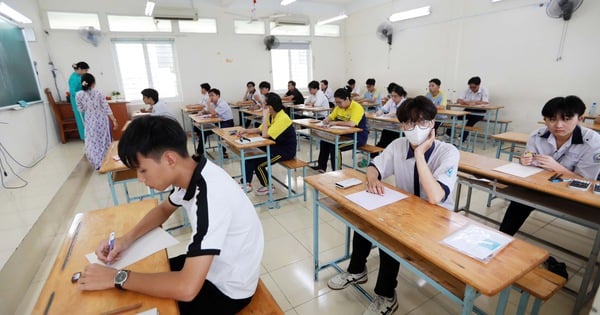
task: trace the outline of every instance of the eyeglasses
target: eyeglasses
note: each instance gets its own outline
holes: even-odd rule
[[[414,130],[417,126],[421,129],[423,130],[427,129],[432,126],[431,125],[433,121],[431,120],[422,120],[418,122],[403,122],[399,123],[400,128],[405,131],[410,131]]]

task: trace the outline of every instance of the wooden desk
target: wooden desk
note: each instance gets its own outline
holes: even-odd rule
[[[189,114],[190,121],[192,126],[197,125],[200,127],[201,134],[200,135],[205,147],[203,151],[206,158],[210,157],[207,152],[206,143],[204,142],[205,136],[204,138],[205,129],[213,129],[216,127],[220,127],[220,123],[223,119],[216,117],[217,118],[209,117],[203,117],[203,115],[193,114]],[[195,134],[192,129],[191,137],[194,149],[195,150],[197,149],[197,145],[195,137]],[[209,127],[211,128],[204,128]]]
[[[353,127],[349,127],[345,129],[327,128],[321,125],[313,119],[296,119],[292,121],[296,125],[311,129],[311,136],[319,138],[324,141],[334,144],[335,155],[336,159],[333,164],[331,169],[336,170],[337,166],[337,153],[339,150],[339,145],[346,143],[353,143],[352,157],[353,161],[352,168],[356,169],[356,165],[357,133],[363,130],[361,128]],[[353,135],[353,138],[344,137],[342,136]],[[311,157],[312,155],[312,145],[311,147]]]
[[[313,200],[314,210],[313,214],[315,274],[316,280],[319,270],[343,260],[344,257],[320,266],[318,242],[318,210],[322,208],[371,241],[406,267],[431,284],[454,301],[462,305],[462,314],[471,314],[474,300],[479,293],[489,296],[493,296],[502,292],[499,306],[506,305],[510,286],[523,276],[545,260],[549,252],[521,240],[515,239],[487,263],[483,263],[440,243],[443,239],[468,224],[479,224],[469,218],[428,202],[407,192],[401,191],[409,197],[372,211],[368,211],[345,198],[346,195],[365,190],[364,175],[358,171],[345,169],[341,171],[306,177],[305,182],[314,188]],[[335,182],[349,178],[358,178],[363,180],[363,184],[343,190],[336,188]],[[421,261],[431,267],[430,272],[415,267],[412,261]],[[445,273],[444,279],[454,279],[449,283],[439,284],[433,278],[441,276],[435,272]],[[334,202],[321,201],[319,194],[323,194]],[[346,233],[346,252],[348,255],[349,228]],[[386,183],[386,189],[400,190]]]
[[[588,227],[596,231],[596,236],[586,263],[585,271],[578,292],[574,308],[573,314],[578,314],[585,302],[591,298],[600,285],[600,271],[596,276],[590,292],[588,293],[589,286],[600,250],[600,216],[598,212],[600,205],[600,198],[589,190],[581,191],[568,188],[568,183],[549,183],[548,178],[554,174],[549,171],[543,171],[525,178],[496,171],[492,169],[510,162],[466,152],[460,152],[459,171],[468,175],[459,175],[455,206],[457,211],[459,206],[461,186],[465,185],[469,188],[465,208],[460,210],[470,211],[470,199],[472,187],[498,197],[528,205],[538,210],[574,223]],[[473,175],[479,178],[484,178],[492,181],[492,185],[471,179],[469,175]],[[499,184],[509,185],[505,187]]]
[[[484,110],[486,113],[468,113],[474,115],[480,115],[485,117],[486,121],[486,125],[484,137],[484,144],[483,149],[485,150],[486,148],[488,136],[491,135],[489,130],[490,126],[490,120],[493,120],[494,122],[492,133],[497,129],[497,125],[498,115],[500,109],[504,108],[504,106],[490,105],[471,105],[451,104],[447,104],[447,107],[451,109],[454,108],[461,108],[467,110],[471,109],[474,110]],[[491,117],[493,112],[495,112],[495,116]]]
[[[313,117],[314,115],[314,118],[318,118],[318,117],[317,113],[321,113],[326,112],[325,117],[332,109],[328,107],[324,108],[325,107],[320,107],[308,106],[301,104],[296,105],[292,103],[289,103],[284,106],[290,109],[290,117],[293,121],[295,118],[295,111],[297,110],[301,112],[310,112]]]
[[[134,311],[138,313],[156,307],[161,314],[179,314],[178,307],[175,300],[153,297],[129,291],[123,291],[115,288],[101,291],[80,291],[70,280],[72,275],[76,272],[82,271],[89,263],[84,255],[94,251],[102,239],[106,239],[111,231],[115,231],[118,235],[122,235],[133,227],[150,210],[157,205],[157,201],[152,199],[100,210],[77,214],[60,249],[54,264],[34,307],[33,314],[97,314],[142,302],[142,307]],[[132,265],[127,268],[137,272],[166,272],[170,271],[166,250],[162,250]]]
[[[499,145],[496,154],[496,158],[499,158],[501,153],[507,153],[509,156],[508,161],[512,161],[515,151],[516,146],[518,145],[524,148],[529,138],[529,134],[525,133],[515,132],[506,132],[496,135],[492,135],[492,138],[499,141]],[[511,145],[507,148],[503,148],[504,141]]]
[[[582,123],[582,126],[584,126],[598,132],[600,132],[600,123]]]

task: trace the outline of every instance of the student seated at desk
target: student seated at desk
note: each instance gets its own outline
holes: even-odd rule
[[[489,92],[486,88],[481,86],[481,81],[480,77],[476,76],[468,79],[468,84],[469,88],[464,91],[460,98],[457,99],[457,103],[463,105],[472,105],[470,106],[479,105],[483,108],[489,104]],[[467,121],[466,126],[472,127],[478,122],[484,119],[484,115],[470,115],[470,114],[466,116]],[[469,112],[474,113],[485,113],[485,110],[473,109],[468,109]],[[466,141],[469,134],[469,132],[463,130],[462,142]],[[452,135],[451,134],[451,130],[449,129],[445,131],[448,136]]]
[[[153,115],[158,115],[168,117],[172,119],[176,120],[176,116],[165,102],[159,100],[159,93],[154,89],[148,88],[141,91],[143,97],[142,99],[145,105],[150,105],[149,109],[142,108],[140,111],[146,113],[150,113]]]
[[[201,98],[199,102],[199,103],[191,105],[186,105],[186,108],[192,110],[197,110],[201,112],[205,110],[210,101],[209,94],[211,87],[209,83],[203,83],[199,86],[201,86]],[[201,135],[201,131],[198,127],[194,126],[193,125],[193,129],[196,134],[199,138]]]
[[[263,111],[263,122],[258,128],[241,130],[238,134],[240,136],[250,133],[260,133],[262,137],[272,139],[276,143],[270,146],[270,161],[271,165],[281,161],[289,160],[294,158],[296,154],[296,132],[291,120],[285,112],[279,95],[269,92],[266,96],[266,105]],[[251,183],[254,171],[262,186],[255,191],[255,195],[267,195],[269,192],[268,186],[267,157],[255,159],[245,159],[245,166],[247,186],[246,189],[249,193],[252,189]],[[276,187],[272,186],[273,194]]]
[[[306,106],[318,108],[322,108],[326,109],[329,108],[329,102],[323,91],[320,90],[320,85],[318,81],[312,80],[308,85],[309,95],[306,100]],[[325,116],[325,115],[319,112],[315,112],[315,118],[321,118]]]
[[[363,98],[358,100],[359,103],[364,104],[374,104],[378,107],[381,106],[381,95],[380,91],[375,88],[375,86],[376,82],[374,78],[370,78],[366,80],[366,87],[367,91],[364,94]]]
[[[346,87],[351,90],[351,95],[353,99],[361,98],[360,87],[357,86],[356,83],[355,79],[352,78],[347,81],[347,85]]]
[[[212,88],[209,93],[210,102],[206,108],[203,112],[209,114],[214,118],[221,118],[220,127],[222,128],[233,127],[234,125],[233,116],[231,108],[225,100],[221,98],[220,89]],[[198,138],[198,143],[196,151],[196,155],[200,155],[204,154],[204,143],[209,135],[213,134],[213,130],[204,130],[204,138],[200,135]],[[228,159],[228,155],[224,146],[223,149],[223,156]]]
[[[391,98],[391,94],[395,86],[398,86],[398,84],[394,82],[390,82],[392,83],[389,83],[386,89],[387,90],[387,94],[386,95],[382,97],[382,101],[381,102],[382,104],[386,104],[389,100]]]
[[[187,151],[187,135],[176,121],[160,116],[145,116],[132,121],[121,137],[118,149],[120,159],[127,167],[136,169],[140,181],[152,188],[163,191],[171,185],[175,186],[168,199],[152,210],[130,231],[116,239],[113,249],[109,250],[108,240],[103,240],[95,251],[99,260],[110,263],[119,260],[121,255],[132,243],[151,230],[161,225],[181,206],[185,208],[192,225],[192,232],[186,254],[170,258],[171,273],[143,273],[116,269],[98,264],[87,265],[78,283],[79,289],[87,291],[111,289],[115,287],[153,296],[178,300],[180,314],[234,314],[249,304],[255,292],[259,278],[264,243],[262,226],[252,203],[226,171],[201,156],[196,159],[191,158]]]
[[[331,114],[322,121],[323,125],[328,126],[340,126],[355,127],[363,129],[357,135],[357,141],[356,146],[359,147],[365,144],[368,138],[368,130],[366,118],[364,110],[362,106],[351,98],[349,89],[341,88],[334,93],[336,106]],[[339,145],[339,151],[335,153],[335,145],[325,141],[320,141],[320,150],[318,160],[318,165],[311,168],[321,173],[325,172],[327,168],[327,161],[330,156],[332,168],[341,169],[341,152],[353,149],[353,143],[348,143]],[[336,159],[337,161],[337,167],[334,165]]]
[[[296,88],[296,82],[292,80],[288,82],[288,90],[282,98],[283,103],[284,102],[293,102],[295,105],[304,104],[304,97],[300,91]]]
[[[375,113],[379,116],[396,117],[397,110],[406,99],[407,94],[403,87],[396,84],[397,85],[392,86],[391,96],[387,103],[378,111]],[[381,136],[379,142],[375,145],[378,147],[385,148],[393,141],[399,137],[399,133],[395,131],[385,129],[381,131]],[[371,155],[371,157],[377,156],[377,153]]]
[[[444,92],[440,90],[441,80],[436,78],[434,78],[429,81],[428,90],[427,94],[425,96],[432,101],[438,110],[445,110],[447,105],[447,100],[446,96]],[[449,117],[446,115],[438,115],[436,116],[436,120],[434,128],[436,131],[441,124],[443,119],[444,120]]]
[[[367,169],[366,175],[368,192],[381,195],[385,194],[384,187],[381,180],[394,175],[396,187],[420,197],[432,204],[437,204],[452,211],[454,201],[452,195],[457,177],[459,154],[458,150],[452,145],[436,140],[433,128],[436,109],[432,102],[423,96],[418,96],[413,99],[409,97],[397,111],[397,117],[405,136],[394,141],[378,156],[374,159]],[[399,268],[399,263],[383,251],[379,251],[380,263],[379,271],[374,291],[376,295],[374,301],[363,314],[370,315],[392,314],[399,308],[395,290]],[[328,281],[328,286],[332,289],[339,290],[355,283],[365,283],[367,279],[366,260],[371,250],[372,244],[358,233],[354,233],[351,258],[347,271],[336,275]]]
[[[325,95],[328,101],[330,109],[334,107],[334,97],[333,92],[330,87],[329,89],[328,82],[328,80],[321,80],[320,83],[320,88],[321,90]]]
[[[247,105],[258,104],[256,103],[260,101],[260,93],[256,90],[254,81],[250,81],[246,83],[247,88],[241,101],[239,101],[235,104],[240,105]]]

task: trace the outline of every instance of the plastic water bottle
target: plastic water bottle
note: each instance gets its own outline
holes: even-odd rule
[[[597,102],[593,102],[591,107],[589,113],[590,116],[595,117],[597,112],[598,103]]]

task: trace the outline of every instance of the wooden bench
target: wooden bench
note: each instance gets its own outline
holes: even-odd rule
[[[493,130],[493,133],[496,134],[506,132],[508,131],[508,125],[513,122],[510,120],[503,120],[497,119],[499,120],[490,119],[489,122],[491,124],[496,123],[498,127],[497,130]],[[482,121],[483,122],[487,122],[488,120],[484,118]]]
[[[249,305],[236,314],[238,315],[283,315],[284,313],[268,290],[261,280],[259,279],[258,285],[255,293]]]
[[[306,168],[308,165],[308,163],[299,159],[295,158],[293,159],[279,162],[280,165],[287,169],[287,181],[288,195],[288,199],[297,198],[295,197],[303,196],[303,200],[306,201],[306,184],[303,180],[303,188],[302,193],[295,193],[292,188],[291,181],[292,176],[291,175],[291,171],[301,168],[303,173],[303,178],[306,177]]]
[[[517,282],[513,287],[521,292],[518,308],[516,314],[525,314],[529,297],[532,296],[535,298],[530,314],[533,315],[538,315],[542,302],[546,301],[565,285],[566,279],[550,271],[540,267],[538,267],[527,274],[519,280]]]
[[[458,125],[454,127],[458,133],[459,137],[464,130],[469,132],[469,136],[468,134],[466,141],[462,142],[467,145],[462,147],[462,150],[467,151],[474,153],[477,139],[480,129],[476,127],[470,126],[462,126]],[[441,127],[447,128],[451,128],[451,124],[447,123],[442,123]],[[452,142],[453,138],[449,140]]]
[[[384,148],[378,147],[374,145],[366,144],[362,146],[357,148],[358,152],[366,156],[367,162],[365,166],[364,167],[368,166],[370,163],[371,158],[371,154],[378,154],[384,151]]]

